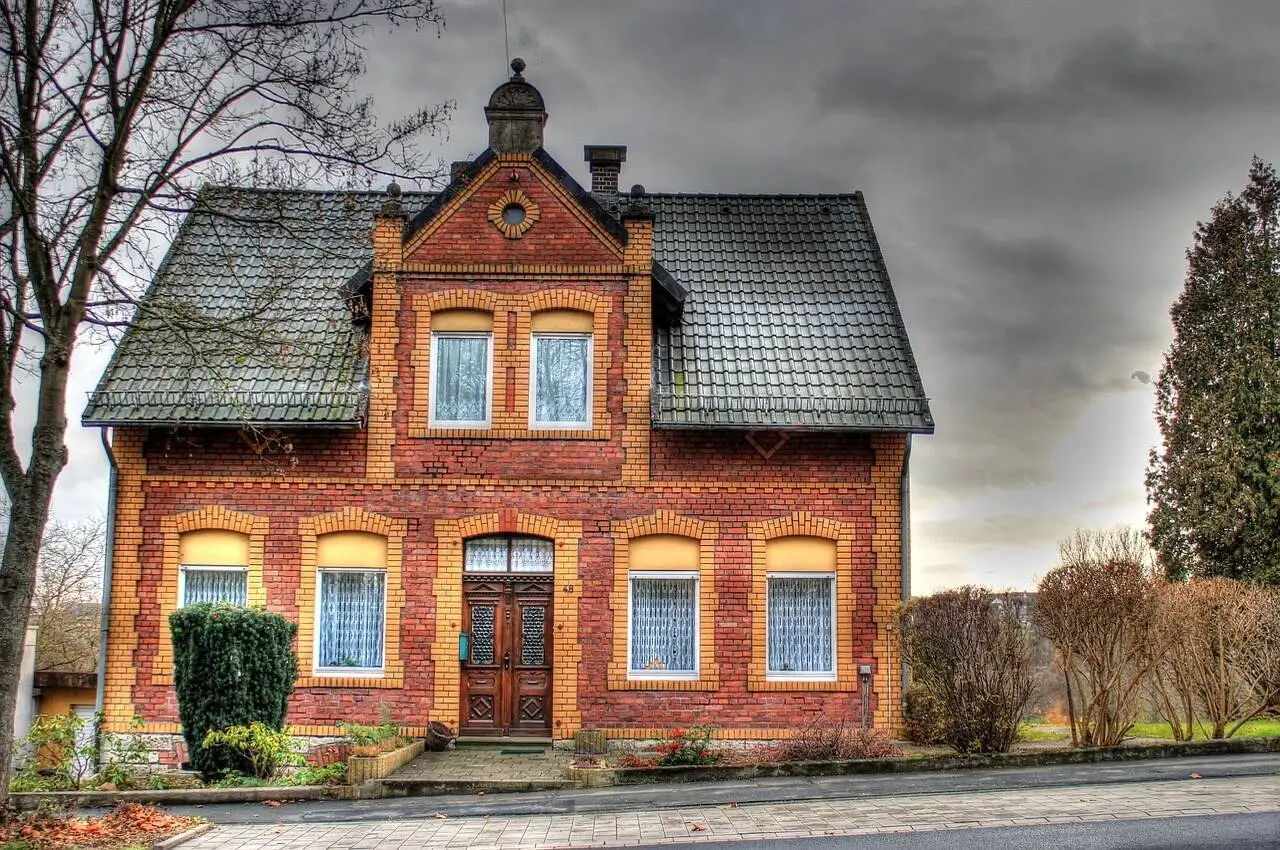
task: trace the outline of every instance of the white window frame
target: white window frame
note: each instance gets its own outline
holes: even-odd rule
[[[838,580],[837,573],[830,571],[771,571],[766,573],[765,603],[765,641],[763,646],[766,681],[803,681],[828,682],[837,680],[839,651],[838,638],[837,584]],[[771,581],[776,578],[781,579],[824,579],[829,581],[831,598],[831,638],[832,654],[830,671],[774,671],[769,668],[769,644]]]
[[[249,594],[248,575],[249,567],[245,565],[217,565],[195,564],[179,564],[177,607],[179,609],[186,607],[185,596],[186,576],[188,570],[234,572],[240,572],[244,574],[246,603],[247,605]]]
[[[676,571],[634,570],[628,572],[627,591],[627,635],[626,650],[627,676],[629,680],[644,681],[660,681],[664,680],[695,681],[700,680],[701,660],[700,654],[701,596],[700,572],[694,571]],[[633,601],[634,579],[690,580],[694,583],[693,666],[692,671],[679,671],[642,669],[638,670],[631,667],[632,655],[634,606]]]
[[[529,374],[529,421],[531,430],[588,430],[593,427],[594,369],[594,333],[568,332],[536,332],[531,335]],[[538,345],[541,339],[582,339],[586,341],[586,392],[585,407],[586,419],[578,421],[557,421],[545,422],[537,419],[537,355]]]
[[[316,677],[380,678],[384,676],[387,653],[387,569],[383,567],[325,567],[321,566],[316,569],[313,648],[313,670]],[[321,638],[323,602],[323,573],[382,573],[384,577],[382,603],[383,615],[382,656],[382,666],[372,667],[321,666],[319,662],[319,647]]]
[[[493,333],[488,331],[432,332],[431,337],[428,423],[431,428],[490,428],[492,419],[494,382],[493,371],[493,362],[494,350]],[[440,361],[438,350],[440,338],[486,339],[486,362],[485,369],[486,389],[484,418],[480,420],[450,420],[437,418],[435,409],[436,399],[437,378]]]

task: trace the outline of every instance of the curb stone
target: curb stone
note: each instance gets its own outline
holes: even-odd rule
[[[213,829],[216,825],[207,821],[206,823],[198,824],[180,833],[152,844],[153,850],[170,850]]]
[[[1208,755],[1280,753],[1280,737],[1230,739],[1161,744],[1137,744],[1106,748],[1041,750],[975,755],[948,754],[906,758],[839,761],[791,762],[771,764],[675,766],[634,768],[570,768],[570,775],[589,788],[629,785],[713,781],[795,776],[826,776],[999,768],[1051,766]]]

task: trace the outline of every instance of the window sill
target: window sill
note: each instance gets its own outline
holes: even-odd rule
[[[835,679],[806,679],[792,678],[774,679],[766,677],[753,676],[748,679],[748,691],[757,691],[803,692],[808,691],[854,691],[858,687]]]
[[[397,689],[403,687],[403,679],[366,675],[357,675],[347,676],[322,674],[298,679],[295,684],[295,688],[358,688]]]
[[[614,676],[610,676],[608,680],[608,690],[674,691],[713,691],[719,689],[719,683],[717,678],[704,679],[651,678],[635,679]]]
[[[414,438],[427,439],[455,439],[460,438],[498,440],[549,440],[554,439],[592,441],[604,441],[612,438],[608,425],[598,425],[593,428],[565,429],[541,428],[477,428],[427,427],[417,425],[410,427],[409,435]]]

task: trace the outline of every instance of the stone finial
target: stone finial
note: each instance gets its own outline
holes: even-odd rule
[[[652,218],[652,214],[646,199],[646,191],[644,186],[640,184],[634,184],[631,189],[628,201],[623,212],[623,218]]]
[[[394,181],[387,186],[386,193],[386,198],[380,208],[378,215],[381,217],[407,217],[400,200],[402,193],[402,188]]]
[[[525,62],[521,57],[517,57],[511,61],[510,66],[513,72],[513,79],[522,79],[522,73],[526,66]]]

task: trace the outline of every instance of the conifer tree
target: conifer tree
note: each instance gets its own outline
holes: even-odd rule
[[[1152,450],[1146,478],[1151,542],[1168,577],[1221,576],[1280,585],[1280,378],[1280,248],[1280,186],[1273,166],[1254,158],[1246,188],[1239,195],[1229,194],[1213,207],[1209,220],[1198,224],[1188,256],[1188,270],[1184,288],[1171,310],[1175,334],[1157,383],[1156,416],[1164,445]]]

